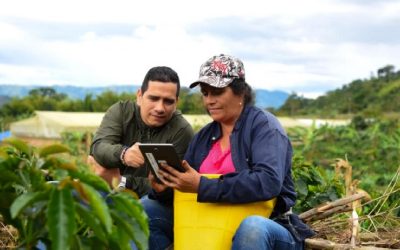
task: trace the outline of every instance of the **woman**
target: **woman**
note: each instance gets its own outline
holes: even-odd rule
[[[150,230],[150,249],[164,249],[173,242],[171,194],[171,188],[175,188],[183,192],[198,193],[198,202],[212,202],[245,203],[270,200],[276,196],[277,202],[270,219],[259,216],[251,216],[242,221],[233,239],[232,249],[302,249],[304,238],[312,235],[312,231],[294,215],[290,213],[292,207],[295,203],[296,195],[291,174],[291,168],[292,148],[288,137],[277,119],[271,114],[253,106],[253,97],[251,88],[245,81],[245,73],[243,64],[239,59],[226,55],[219,55],[211,58],[201,66],[199,80],[191,84],[191,88],[200,85],[203,101],[207,110],[213,121],[198,132],[191,142],[185,156],[182,166],[187,170],[183,174],[166,165],[160,173],[166,180],[162,185],[151,180],[153,191],[143,202],[145,209],[149,216]],[[200,175],[203,173],[213,173],[222,174],[219,179],[209,179]],[[296,231],[292,224],[301,229]]]

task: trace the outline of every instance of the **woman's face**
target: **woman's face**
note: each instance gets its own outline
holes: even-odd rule
[[[239,117],[243,107],[243,95],[235,95],[230,87],[220,88],[216,88],[202,83],[200,85],[203,98],[203,102],[206,108],[212,119],[218,122],[225,123],[234,123]]]

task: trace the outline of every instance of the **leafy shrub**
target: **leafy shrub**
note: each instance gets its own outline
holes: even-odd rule
[[[310,162],[314,165],[319,166],[328,167],[333,159],[342,158],[349,159],[353,167],[353,177],[360,180],[360,187],[364,189],[368,192],[377,191],[382,191],[390,181],[390,177],[395,173],[400,161],[400,124],[398,120],[370,120],[359,117],[353,120],[352,124],[345,126],[323,126],[319,128],[294,128],[288,130],[289,135],[293,142],[295,152],[302,155],[306,161]],[[371,183],[372,178],[375,182]]]
[[[344,184],[338,180],[334,176],[330,176],[323,168],[315,166],[310,163],[305,161],[304,158],[297,154],[293,158],[292,163],[293,161],[292,173],[295,184],[296,191],[298,196],[296,206],[295,204],[294,210],[299,213],[306,211],[322,203],[336,200],[342,197],[345,191]]]
[[[126,192],[112,191],[104,180],[88,171],[86,166],[77,165],[68,158],[69,149],[62,145],[53,145],[40,149],[36,149],[16,139],[9,139],[0,148],[0,212],[6,224],[14,226],[19,231],[19,247],[30,249],[36,247],[39,242],[49,249],[130,249],[133,241],[139,249],[146,249],[149,232],[147,218],[141,205],[132,195]]]
[[[89,154],[89,150],[91,141],[91,138],[93,138],[93,133],[86,131],[88,132],[74,131],[66,131],[61,133],[61,142],[62,144],[67,146],[70,150],[70,154],[76,156],[83,155],[87,156]]]

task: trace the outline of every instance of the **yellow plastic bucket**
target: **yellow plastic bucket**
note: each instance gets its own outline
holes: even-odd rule
[[[216,250],[231,249],[232,239],[236,230],[243,219],[251,215],[260,215],[265,217],[269,217],[274,207],[276,198],[268,201],[240,204],[216,203],[203,203],[197,202],[197,194],[189,193],[183,193],[176,190],[174,192],[174,250],[194,250],[199,249]],[[216,178],[220,175],[204,175],[210,178]]]

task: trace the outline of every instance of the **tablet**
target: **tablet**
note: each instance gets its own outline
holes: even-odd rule
[[[175,149],[172,144],[164,143],[142,143],[138,145],[140,150],[143,155],[146,162],[150,167],[153,174],[159,182],[163,180],[163,176],[159,175],[158,170],[161,166],[161,163],[165,163],[176,169],[181,172],[185,172],[184,168],[181,165],[181,161]]]

